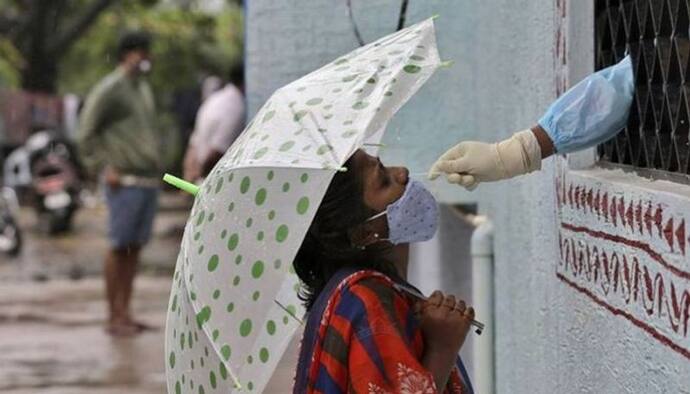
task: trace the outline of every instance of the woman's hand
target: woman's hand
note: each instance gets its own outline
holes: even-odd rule
[[[467,307],[464,301],[455,299],[454,295],[445,295],[439,291],[435,291],[426,301],[421,304],[420,319],[420,323],[425,342],[425,347],[432,350],[439,349],[447,349],[455,354],[459,351],[470,329],[470,324],[474,317],[474,311],[472,307]]]
[[[455,299],[452,295],[445,296],[441,291],[436,291],[425,301],[418,303],[416,307],[425,344],[425,350],[422,363],[433,375],[438,390],[442,391],[446,385],[451,371],[455,365],[456,357],[468,334],[471,322],[474,318],[474,311],[472,307],[467,307],[464,301]]]

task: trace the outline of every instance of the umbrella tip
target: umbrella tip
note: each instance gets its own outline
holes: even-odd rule
[[[191,194],[195,196],[198,194],[199,187],[190,182],[186,181],[182,179],[166,173],[163,178],[164,181],[169,184]]]
[[[438,19],[440,16],[440,14],[435,14],[431,16],[431,19],[434,20]]]
[[[447,60],[449,61],[444,61],[440,63],[439,67],[444,68],[448,68],[455,64],[453,60]]]

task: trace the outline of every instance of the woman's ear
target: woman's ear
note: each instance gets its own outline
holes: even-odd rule
[[[361,249],[364,249],[368,246],[376,243],[380,241],[381,236],[376,230],[374,225],[370,221],[359,225],[353,229],[350,235],[350,240],[352,245]]]
[[[351,242],[354,246],[362,248],[362,249],[388,238],[388,232],[387,221],[384,215],[373,220],[360,224],[351,232],[350,237]]]

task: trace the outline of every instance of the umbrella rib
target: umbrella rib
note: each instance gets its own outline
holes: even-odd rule
[[[312,140],[318,144],[319,143],[324,144],[330,147],[332,142],[326,135],[319,132],[314,133],[312,128],[307,128],[307,133]],[[328,151],[331,157],[331,160],[336,163],[340,163],[339,162],[337,155],[331,150]],[[309,112],[309,116],[318,129],[319,127],[316,117],[313,112]]]
[[[329,171],[346,172],[347,168],[342,166],[337,168],[308,167],[303,166],[299,166],[289,165],[284,163],[278,164],[270,164],[266,163],[261,165],[238,165],[226,169],[229,171],[234,171],[239,169],[268,168],[283,168],[303,170],[314,170]]]
[[[297,321],[302,325],[304,324],[303,320],[294,315],[294,313],[292,312],[276,299],[274,299],[274,302],[289,315]]]

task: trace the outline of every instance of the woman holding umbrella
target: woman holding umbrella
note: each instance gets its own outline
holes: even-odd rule
[[[331,392],[404,393],[473,392],[468,376],[457,354],[465,339],[475,312],[463,302],[436,292],[425,302],[410,297],[400,289],[411,287],[406,281],[409,243],[429,240],[435,233],[438,217],[435,199],[420,183],[408,179],[406,168],[385,168],[378,159],[359,150],[344,164],[348,171],[335,174],[293,263],[303,286],[301,297],[308,311],[308,319],[304,334],[294,393]],[[634,87],[631,60],[627,57],[620,63],[591,75],[559,98],[533,129],[518,133],[510,139],[497,144],[463,142],[442,155],[429,172],[432,180],[445,172],[448,181],[473,189],[478,183],[509,178],[540,169],[540,160],[554,153],[569,153],[597,144],[611,137],[625,125]]]
[[[379,144],[391,117],[443,64],[437,49],[433,19],[427,19],[343,56],[274,92],[201,186],[188,185],[197,198],[182,241],[172,287],[166,325],[166,367],[169,392],[227,393],[262,392],[303,317],[297,290],[309,312],[294,392],[344,393],[473,392],[458,353],[473,322],[473,310],[463,302],[437,292],[426,301],[407,294],[416,292],[406,281],[409,243],[432,238],[439,218],[434,198],[417,182],[409,180],[405,168],[387,168],[359,148]],[[632,90],[630,63],[598,72],[599,76],[575,88],[554,104],[540,124],[542,135],[529,131],[496,146],[462,143],[442,156],[430,175],[447,174],[447,179],[472,188],[476,183],[501,179],[538,169],[540,158],[551,151],[539,151],[545,133],[558,153],[566,153],[603,136],[597,132],[615,129],[620,119],[596,114],[623,114],[613,92]]]
[[[294,267],[303,284],[302,298],[309,312],[303,339],[294,393],[413,393],[472,393],[470,381],[458,354],[469,330],[475,312],[461,300],[436,292],[427,300],[421,302],[400,289],[411,286],[406,282],[409,243],[429,240],[437,229],[438,213],[435,198],[419,183],[409,179],[407,169],[400,167],[386,167],[376,158],[359,149],[345,164],[349,171],[336,174],[330,185],[294,261]]]
[[[433,18],[428,19],[357,49],[276,90],[210,174],[202,186],[189,188],[197,197],[178,254],[166,324],[166,367],[169,392],[221,393],[262,392],[304,316],[297,291],[310,310],[295,393],[471,392],[471,385],[457,354],[473,321],[473,310],[455,299],[438,293],[423,302],[407,293],[415,291],[405,282],[409,243],[429,239],[435,232],[439,214],[433,197],[402,168],[386,168],[359,148],[380,144],[389,120],[443,63],[437,50]]]

